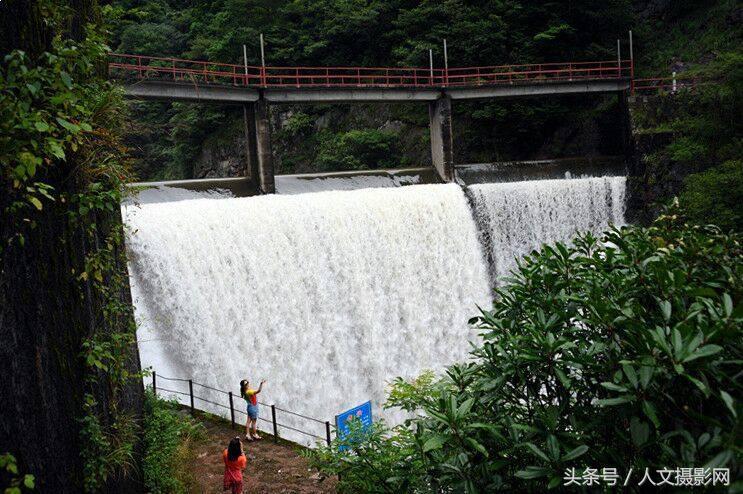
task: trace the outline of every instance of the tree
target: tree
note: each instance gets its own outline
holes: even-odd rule
[[[0,454],[11,453],[18,462],[17,469],[35,477],[38,489],[51,492],[138,492],[137,427],[143,396],[123,247],[123,229],[118,215],[120,194],[127,175],[126,160],[116,130],[121,126],[121,94],[106,81],[102,68],[106,49],[96,25],[98,19],[96,1],[42,1],[1,3],[0,24],[14,27],[0,34],[1,46],[12,48],[0,63],[0,342],[0,395]]]

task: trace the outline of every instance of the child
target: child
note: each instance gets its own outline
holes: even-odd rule
[[[257,395],[262,391],[262,387],[266,380],[262,380],[257,390],[250,389],[248,380],[242,380],[240,386],[241,396],[247,401],[247,415],[245,439],[249,441],[262,439],[257,433],[258,406]]]
[[[235,437],[230,442],[228,448],[223,451],[223,460],[225,465],[225,469],[223,483],[224,491],[230,490],[232,494],[242,494],[243,490],[243,475],[242,471],[245,469],[247,461],[246,457],[243,452],[242,445],[239,437]]]

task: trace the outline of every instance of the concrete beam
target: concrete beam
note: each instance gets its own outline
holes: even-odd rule
[[[275,193],[275,187],[274,172],[270,126],[270,118],[268,105],[265,100],[259,100],[253,105],[255,126],[255,137],[257,153],[257,179],[261,192],[265,194],[270,194]]]
[[[629,89],[629,80],[623,79],[610,80],[543,82],[535,82],[524,84],[508,84],[468,87],[410,88],[360,87],[336,88],[269,88],[263,89],[243,87],[203,85],[164,81],[143,81],[125,86],[125,96],[133,99],[170,100],[235,104],[258,102],[263,92],[263,98],[270,103],[334,103],[405,102],[435,101],[443,94],[449,95],[452,99],[484,99],[504,97],[515,97],[623,91]]]
[[[254,88],[190,84],[162,81],[142,81],[134,84],[124,85],[125,95],[129,99],[184,101],[235,104],[255,102],[259,99],[259,91]]]
[[[430,138],[432,163],[441,179],[445,182],[453,181],[455,177],[454,168],[451,103],[451,99],[447,96],[444,96],[429,104]]]
[[[614,92],[628,89],[630,84],[629,80],[622,79],[610,80],[543,82],[538,82],[526,84],[506,84],[476,87],[450,87],[445,89],[445,93],[453,99],[462,100],[471,100],[510,97],[529,97],[547,95],[556,95],[586,93]]]
[[[269,88],[263,90],[263,96],[268,102],[275,103],[343,103],[394,102],[435,101],[441,94],[441,89],[389,88],[380,87],[376,88],[351,88],[320,88],[287,88],[283,89]]]

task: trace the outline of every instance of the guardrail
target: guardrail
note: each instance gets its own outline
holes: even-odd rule
[[[230,410],[231,423],[233,430],[236,424],[235,413],[241,413],[247,417],[247,412],[234,407],[234,395],[232,391],[224,391],[189,379],[175,378],[162,376],[153,371],[152,374],[152,385],[153,393],[157,395],[157,390],[189,397],[190,401],[190,408],[192,413],[197,409],[195,405],[195,400],[199,400],[212,405]],[[324,421],[278,407],[274,404],[268,405],[259,401],[260,405],[270,407],[272,417],[270,421],[259,416],[257,419],[271,424],[273,431],[274,441],[277,442],[279,438],[279,427],[280,427],[320,440],[324,440],[329,446],[332,440],[331,433],[331,425],[330,421]],[[325,429],[325,437],[281,423],[277,422],[277,412],[285,413],[305,420],[324,425]],[[228,404],[218,403],[212,400],[199,396],[194,393],[194,386],[197,386],[226,395],[228,399]],[[158,378],[167,381],[188,383],[189,391],[188,393],[181,391],[170,389],[157,385]]]
[[[110,75],[117,78],[149,79],[238,86],[315,88],[326,87],[409,87],[413,88],[492,85],[557,81],[573,81],[587,79],[603,79],[632,78],[634,69],[632,60],[587,62],[543,63],[539,64],[449,68],[393,67],[297,67],[253,66],[124,54],[109,54]]]
[[[639,78],[634,80],[634,88],[635,92],[662,92],[675,93],[683,90],[692,89],[709,83],[703,81],[699,78],[695,77],[688,77],[678,76],[674,75],[667,77]]]

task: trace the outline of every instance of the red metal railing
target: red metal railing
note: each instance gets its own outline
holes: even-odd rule
[[[410,67],[262,67],[122,54],[111,54],[109,66],[112,77],[127,79],[153,79],[210,84],[241,86],[286,87],[308,88],[317,87],[415,87],[469,86],[561,81],[574,81],[586,79],[607,79],[630,78],[634,72],[631,60],[615,61],[552,63],[523,65],[509,65],[439,69]]]
[[[639,78],[634,80],[634,91],[646,93],[655,92],[663,92],[674,93],[683,90],[691,89],[709,83],[703,81],[699,78],[695,78],[676,76],[669,77]]]

